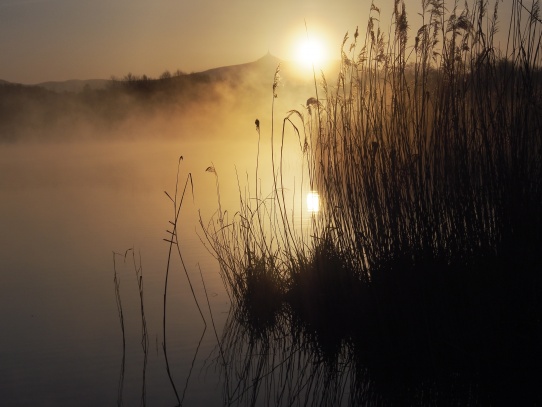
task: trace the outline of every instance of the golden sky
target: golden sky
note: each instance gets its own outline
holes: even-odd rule
[[[353,33],[358,25],[361,32],[366,25],[371,2],[364,0],[278,0],[274,1],[240,0],[0,0],[0,78],[11,82],[32,83],[54,80],[85,79],[121,77],[128,73],[158,77],[164,70],[191,72],[256,60],[270,51],[273,55],[286,60],[292,59],[295,40],[305,34],[305,20],[309,34],[325,38],[330,56],[337,59],[342,38],[347,31]],[[419,25],[420,0],[405,0],[412,38]],[[381,9],[382,25],[391,21],[392,0],[374,2]],[[509,3],[501,1],[501,10]]]

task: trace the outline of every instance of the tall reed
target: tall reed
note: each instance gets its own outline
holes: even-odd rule
[[[286,305],[300,325],[321,335],[327,329],[345,341],[354,340],[379,350],[377,354],[387,358],[405,357],[413,350],[417,361],[432,366],[479,360],[532,367],[542,360],[539,344],[542,339],[542,280],[540,276],[542,232],[542,77],[541,28],[538,0],[528,8],[521,0],[513,0],[507,47],[496,46],[499,1],[490,14],[487,0],[468,1],[460,12],[457,1],[449,12],[441,1],[421,1],[422,27],[412,32],[403,1],[395,0],[392,26],[387,32],[379,27],[380,10],[373,4],[364,36],[356,29],[353,39],[346,35],[342,44],[340,72],[335,83],[315,83],[316,98],[309,98],[305,111],[290,111],[283,121],[280,148],[272,151],[274,190],[265,198],[256,184],[255,195],[240,194],[240,211],[230,219],[219,209],[217,222],[202,223],[206,236],[221,266],[222,276],[236,305],[242,307],[255,326],[274,326]],[[284,195],[282,158],[286,127],[292,128],[299,139],[309,185],[320,194],[322,208],[313,221],[311,238],[301,238],[295,230]],[[273,101],[276,96],[277,71],[273,84]]]

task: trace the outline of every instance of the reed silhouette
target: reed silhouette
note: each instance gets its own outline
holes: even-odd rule
[[[143,358],[142,378],[141,399],[140,405],[145,407],[147,400],[147,392],[146,379],[149,343],[147,326],[144,303],[143,270],[140,252],[139,257],[137,261],[134,248],[129,248],[122,254],[113,251],[113,260],[114,278],[115,294],[122,334],[122,340],[123,346],[121,368],[119,379],[117,399],[117,405],[120,406],[124,404],[123,400],[126,359],[126,336],[124,320],[124,315],[121,297],[120,286],[120,280],[119,273],[116,266],[116,257],[122,257],[125,264],[130,251],[132,254],[132,259],[133,269],[135,273],[138,289],[140,307],[141,323],[141,344],[144,357]]]
[[[233,369],[229,358],[240,357],[239,368],[230,372],[228,385],[235,386],[234,371],[252,378],[225,391],[227,401],[243,399],[248,405],[255,405],[260,391],[271,392],[277,405],[290,400],[282,395],[315,387],[322,390],[320,405],[357,404],[366,397],[367,379],[350,379],[362,387],[351,392],[348,401],[332,389],[346,389],[344,382],[331,385],[314,372],[297,388],[282,377],[267,382],[266,376],[303,355],[307,346],[328,366],[354,362],[353,372],[370,372],[372,378],[415,377],[415,384],[400,386],[403,393],[417,389],[413,401],[426,391],[438,391],[440,384],[420,385],[442,377],[445,384],[458,375],[466,384],[465,400],[481,402],[541,400],[535,392],[542,360],[541,242],[542,210],[542,59],[538,1],[527,7],[521,0],[513,0],[507,47],[499,48],[493,41],[498,28],[498,5],[488,14],[488,1],[477,0],[448,11],[441,2],[421,2],[423,23],[412,40],[408,36],[408,18],[403,2],[396,0],[391,28],[387,33],[379,28],[380,10],[373,3],[364,38],[357,28],[353,37],[344,36],[340,74],[332,87],[323,76],[304,110],[291,110],[283,120],[278,140],[274,124],[270,132],[273,148],[271,152],[273,187],[269,195],[263,195],[258,174],[252,188],[240,189],[240,208],[234,216],[221,209],[219,179],[215,168],[219,206],[216,216],[208,223],[201,221],[208,242],[221,267],[222,276],[235,308],[233,317],[242,328],[227,329],[222,343],[231,343],[224,369]],[[303,158],[302,176],[308,179],[310,190],[319,191],[321,210],[312,216],[310,235],[299,232],[285,195],[284,138],[293,136],[299,138],[299,153]],[[271,116],[273,124],[279,70],[273,79]],[[275,359],[277,352],[294,350],[300,353]],[[303,364],[296,360],[297,374],[304,375]],[[302,336],[303,343],[281,345]],[[241,342],[228,337],[240,330]],[[265,355],[252,361],[242,355]],[[298,200],[308,192],[299,188]],[[258,152],[257,172],[261,162]]]

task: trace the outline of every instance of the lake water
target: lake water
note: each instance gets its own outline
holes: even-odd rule
[[[230,300],[221,279],[218,263],[203,245],[204,234],[197,220],[212,221],[219,200],[230,218],[239,210],[239,196],[254,197],[255,170],[259,144],[253,121],[247,120],[238,133],[229,128],[223,134],[240,134],[236,137],[207,137],[202,130],[187,137],[114,141],[90,141],[46,143],[28,142],[0,145],[0,392],[1,405],[18,406],[177,405],[177,394],[183,405],[380,405],[408,399],[414,404],[435,405],[437,400],[450,404],[485,404],[477,385],[456,375],[441,382],[408,382],[408,367],[384,366],[371,373],[345,349],[337,347],[336,359],[326,359],[326,353],[314,347],[314,338],[306,340],[306,333],[289,330],[288,320],[281,321],[265,332],[232,320]],[[302,173],[298,136],[288,133],[285,142],[283,168],[285,201],[297,209],[292,219],[307,234],[306,173]],[[168,273],[166,338],[163,333],[164,295],[169,246],[166,241],[175,210],[165,191],[174,196],[179,161],[178,195],[187,186],[178,224],[180,248],[186,271],[175,253]],[[269,126],[261,137],[258,180],[263,198],[272,191]],[[136,271],[141,265],[148,344],[146,355],[142,345],[142,323]],[[125,328],[125,347],[118,313],[114,279],[116,269]],[[164,338],[167,345],[170,379],[163,349]]]
[[[175,255],[169,274],[167,312],[167,347],[172,379],[185,405],[221,405],[223,388],[215,362],[217,343],[207,304],[208,297],[217,332],[220,336],[230,308],[230,302],[219,275],[218,264],[201,243],[202,234],[197,222],[199,209],[204,220],[209,219],[218,206],[214,174],[204,170],[213,164],[219,176],[223,209],[236,210],[239,195],[237,180],[253,179],[258,142],[194,139],[190,141],[149,141],[25,143],[0,146],[0,319],[2,326],[0,337],[0,400],[9,406],[45,405],[138,405],[143,396],[148,405],[175,405],[176,397],[168,376],[164,358],[162,326],[164,285],[169,245],[164,240],[174,215],[172,204],[164,193],[174,194],[178,159],[182,155],[179,180],[180,189],[191,172],[193,181],[182,207],[179,231],[182,255],[198,301],[204,313],[206,327],[198,311],[184,271]],[[141,343],[141,315],[133,253],[138,264],[141,258],[145,307],[149,344],[146,364]],[[119,253],[115,258],[126,331],[126,345],[124,363],[122,337],[115,296],[113,251]]]

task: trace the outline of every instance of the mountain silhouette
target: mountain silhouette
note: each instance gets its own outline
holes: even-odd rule
[[[297,69],[296,64],[290,61],[283,60],[275,56],[268,51],[265,55],[255,61],[232,65],[213,68],[202,71],[181,75],[185,80],[191,77],[197,80],[205,79],[210,81],[221,80],[240,83],[250,82],[255,84],[260,83],[273,83],[275,73],[280,64],[280,74],[281,80],[294,84],[299,84],[299,82],[309,82],[314,81],[314,76],[310,71],[301,72]],[[0,86],[18,85],[26,87],[33,86],[43,88],[56,93],[78,93],[86,89],[95,90],[105,89],[115,81],[111,79],[92,79],[82,80],[48,81],[30,85],[10,82],[0,79]],[[158,81],[175,83],[179,76],[172,76],[171,78],[163,79],[158,79],[146,78],[150,81]],[[317,79],[320,80],[320,72],[317,68],[314,73]],[[335,67],[329,71],[335,73]],[[333,77],[333,73],[329,76]]]
[[[207,70],[186,74],[186,76],[207,77],[212,80],[237,80],[245,79],[247,75],[253,76],[255,74],[264,76],[267,75],[272,81],[275,70],[279,64],[284,64],[284,61],[268,52],[262,57],[252,62],[213,68]],[[67,80],[65,81],[49,81],[32,84],[23,84],[0,79],[0,85],[11,85],[32,86],[43,88],[57,93],[70,92],[77,93],[87,89],[104,89],[114,80],[108,79]]]

